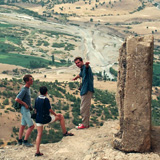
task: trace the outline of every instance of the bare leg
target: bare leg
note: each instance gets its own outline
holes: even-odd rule
[[[19,139],[22,139],[23,131],[24,133],[25,126],[21,125],[20,129],[19,130]]]
[[[59,120],[60,122],[60,123],[62,130],[63,134],[65,134],[67,130],[66,131],[65,122],[63,115],[59,114],[58,113],[55,119],[55,121]]]
[[[39,151],[41,139],[42,138],[43,126],[37,126],[37,132],[38,130],[36,141],[36,153],[40,153],[40,149]]]
[[[32,126],[28,128],[25,136],[24,140],[27,140],[31,133],[34,128],[34,125],[32,125]]]

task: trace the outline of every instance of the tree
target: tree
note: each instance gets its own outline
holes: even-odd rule
[[[51,57],[52,57],[52,62],[54,65],[55,59],[53,53]]]
[[[42,1],[40,2],[42,7],[44,7],[45,4],[44,1],[40,0]]]
[[[0,4],[5,4],[4,0],[1,0]]]
[[[9,101],[8,98],[3,101],[3,105],[9,105]]]
[[[93,18],[90,18],[90,22],[93,22]]]

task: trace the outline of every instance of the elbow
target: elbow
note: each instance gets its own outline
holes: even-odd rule
[[[15,101],[19,103],[20,103],[20,99],[16,98]]]

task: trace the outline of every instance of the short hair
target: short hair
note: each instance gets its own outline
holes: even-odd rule
[[[42,86],[42,88],[41,86],[39,90],[41,95],[45,95],[46,94],[48,90],[46,86]]]
[[[27,76],[26,74],[23,78],[23,79],[25,83],[28,82],[30,77],[32,77],[32,75],[28,74]]]
[[[74,60],[74,62],[78,60],[82,61],[84,60],[80,57],[76,57]]]

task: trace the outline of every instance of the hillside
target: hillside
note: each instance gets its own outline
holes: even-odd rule
[[[90,61],[95,77],[95,87],[97,90],[92,102],[92,106],[91,127],[102,126],[107,119],[117,119],[118,115],[114,95],[116,91],[116,78],[118,67],[118,51],[125,38],[130,35],[141,36],[150,34],[154,35],[154,42],[155,46],[154,53],[153,83],[152,104],[152,121],[153,125],[160,125],[160,106],[159,108],[160,98],[159,96],[160,92],[160,77],[160,40],[159,36],[160,32],[159,28],[160,10],[157,5],[158,0],[130,0],[98,0],[94,1],[86,0],[71,0],[58,1],[52,0],[22,0],[6,0],[0,2],[0,80],[0,116],[1,120],[0,125],[0,146],[7,145],[16,144],[20,119],[20,114],[14,111],[12,107],[15,97],[23,83],[20,79],[26,73],[32,74],[35,79],[35,84],[32,89],[32,99],[34,105],[34,99],[38,94],[38,89],[39,85],[45,85],[49,86],[50,90],[49,96],[52,103],[53,109],[64,114],[68,128],[74,128],[80,121],[79,108],[80,100],[78,88],[79,82],[75,83],[71,82],[74,75],[79,73],[79,69],[74,64],[73,59],[77,56],[82,56],[85,61]],[[44,139],[43,143],[49,142],[51,143],[59,141],[62,137],[60,133],[60,129],[56,123],[55,125],[47,127],[44,136],[46,138],[50,132],[54,133],[53,140]],[[35,141],[36,131],[34,131],[30,140]]]
[[[39,87],[44,85],[48,87],[49,91],[48,97],[50,100],[52,107],[55,111],[63,114],[65,118],[67,128],[72,129],[81,122],[80,111],[79,113],[80,101],[80,97],[78,87],[80,82],[74,82],[60,81],[52,79],[53,81],[51,83],[50,79],[44,78],[40,81],[35,77],[34,83],[31,88],[32,102],[32,106],[34,106],[34,101],[37,96],[39,91]],[[0,145],[3,146],[7,144],[9,145],[13,145],[17,143],[16,138],[17,140],[21,116],[21,114],[13,109],[12,105],[16,102],[14,100],[16,96],[20,89],[24,84],[21,79],[17,79],[13,78],[14,79],[0,79],[0,119],[1,117],[0,126]],[[104,81],[97,81],[95,78],[95,93],[92,100],[91,112],[90,127],[98,127],[103,125],[106,120],[111,119],[118,119],[118,110],[115,102],[116,82]],[[59,126],[58,122],[52,125],[48,125],[48,127],[45,127],[44,137],[45,137],[42,143],[46,143],[50,142],[51,143],[59,141],[62,137],[61,134],[61,130]],[[152,105],[152,125],[160,125],[160,120],[159,113],[160,115],[159,105],[160,97],[159,99],[160,87],[153,87],[152,98],[153,96]],[[30,140],[35,142],[35,138],[37,133],[35,129],[34,132],[32,132]],[[63,73],[61,78],[59,74],[59,79],[63,79]],[[48,139],[49,135],[53,137]]]
[[[159,34],[158,29],[159,23],[158,19],[159,19],[159,0],[129,0],[131,1],[125,0],[93,0],[95,1],[88,0],[82,1],[84,0],[66,0],[62,1],[60,0],[56,1],[44,0],[43,1],[39,0],[34,1],[28,0],[23,0],[23,4],[21,0],[17,0],[18,3],[11,3],[17,6],[33,11],[43,16],[47,19],[55,22],[76,25],[81,26],[92,24],[96,27],[104,27],[110,28],[117,32],[118,32],[118,36],[122,36],[123,38],[131,34],[135,35],[154,34],[156,41],[156,45],[160,46],[159,45],[159,40],[158,36]]]
[[[24,147],[20,146],[6,146],[5,148],[1,148],[0,151],[0,158],[2,159],[19,160],[23,159],[25,160],[34,159],[32,160],[40,159],[40,160],[44,159],[49,160],[49,159],[60,160],[136,160],[159,160],[160,158],[159,154],[160,154],[159,150],[160,145],[158,143],[160,139],[159,132],[159,128],[154,129],[154,133],[151,135],[154,137],[152,141],[154,149],[151,152],[147,153],[126,153],[113,149],[112,144],[113,134],[117,132],[118,128],[118,121],[114,121],[110,120],[112,121],[106,121],[103,126],[99,127],[92,127],[88,129],[84,130],[78,130],[74,129],[70,130],[76,135],[72,137],[67,137],[63,138],[60,142],[57,143],[41,144],[41,152],[44,153],[44,156],[38,158],[34,156],[35,152],[35,147],[29,148]],[[44,138],[43,136],[42,139]]]
[[[48,89],[48,98],[50,99],[51,105],[54,111],[58,113],[62,113],[65,118],[67,128],[73,128],[81,122],[80,111],[79,112],[80,104],[80,97],[78,88],[79,86],[79,82],[65,82],[67,81],[60,82],[56,79],[55,82],[47,82],[43,81],[35,80],[31,88],[32,104],[33,107],[35,99],[39,94],[39,87],[45,85]],[[18,134],[19,127],[21,118],[21,114],[13,109],[12,105],[13,106],[15,102],[15,98],[20,89],[24,84],[21,79],[14,79],[9,80],[5,79],[0,80],[0,119],[1,117],[0,126],[1,131],[0,134],[0,145],[4,145],[8,144],[12,145],[17,143],[16,141]],[[92,101],[90,126],[102,126],[105,120],[110,119],[117,119],[118,111],[115,102],[115,97],[113,92],[109,92],[106,90],[95,89],[95,93]],[[45,139],[42,143],[57,142],[63,137],[60,135],[61,131],[60,127],[58,123],[48,125],[45,129]],[[35,129],[32,133],[30,140],[34,142],[37,133]],[[51,140],[48,136],[52,134],[53,132],[52,139]]]

